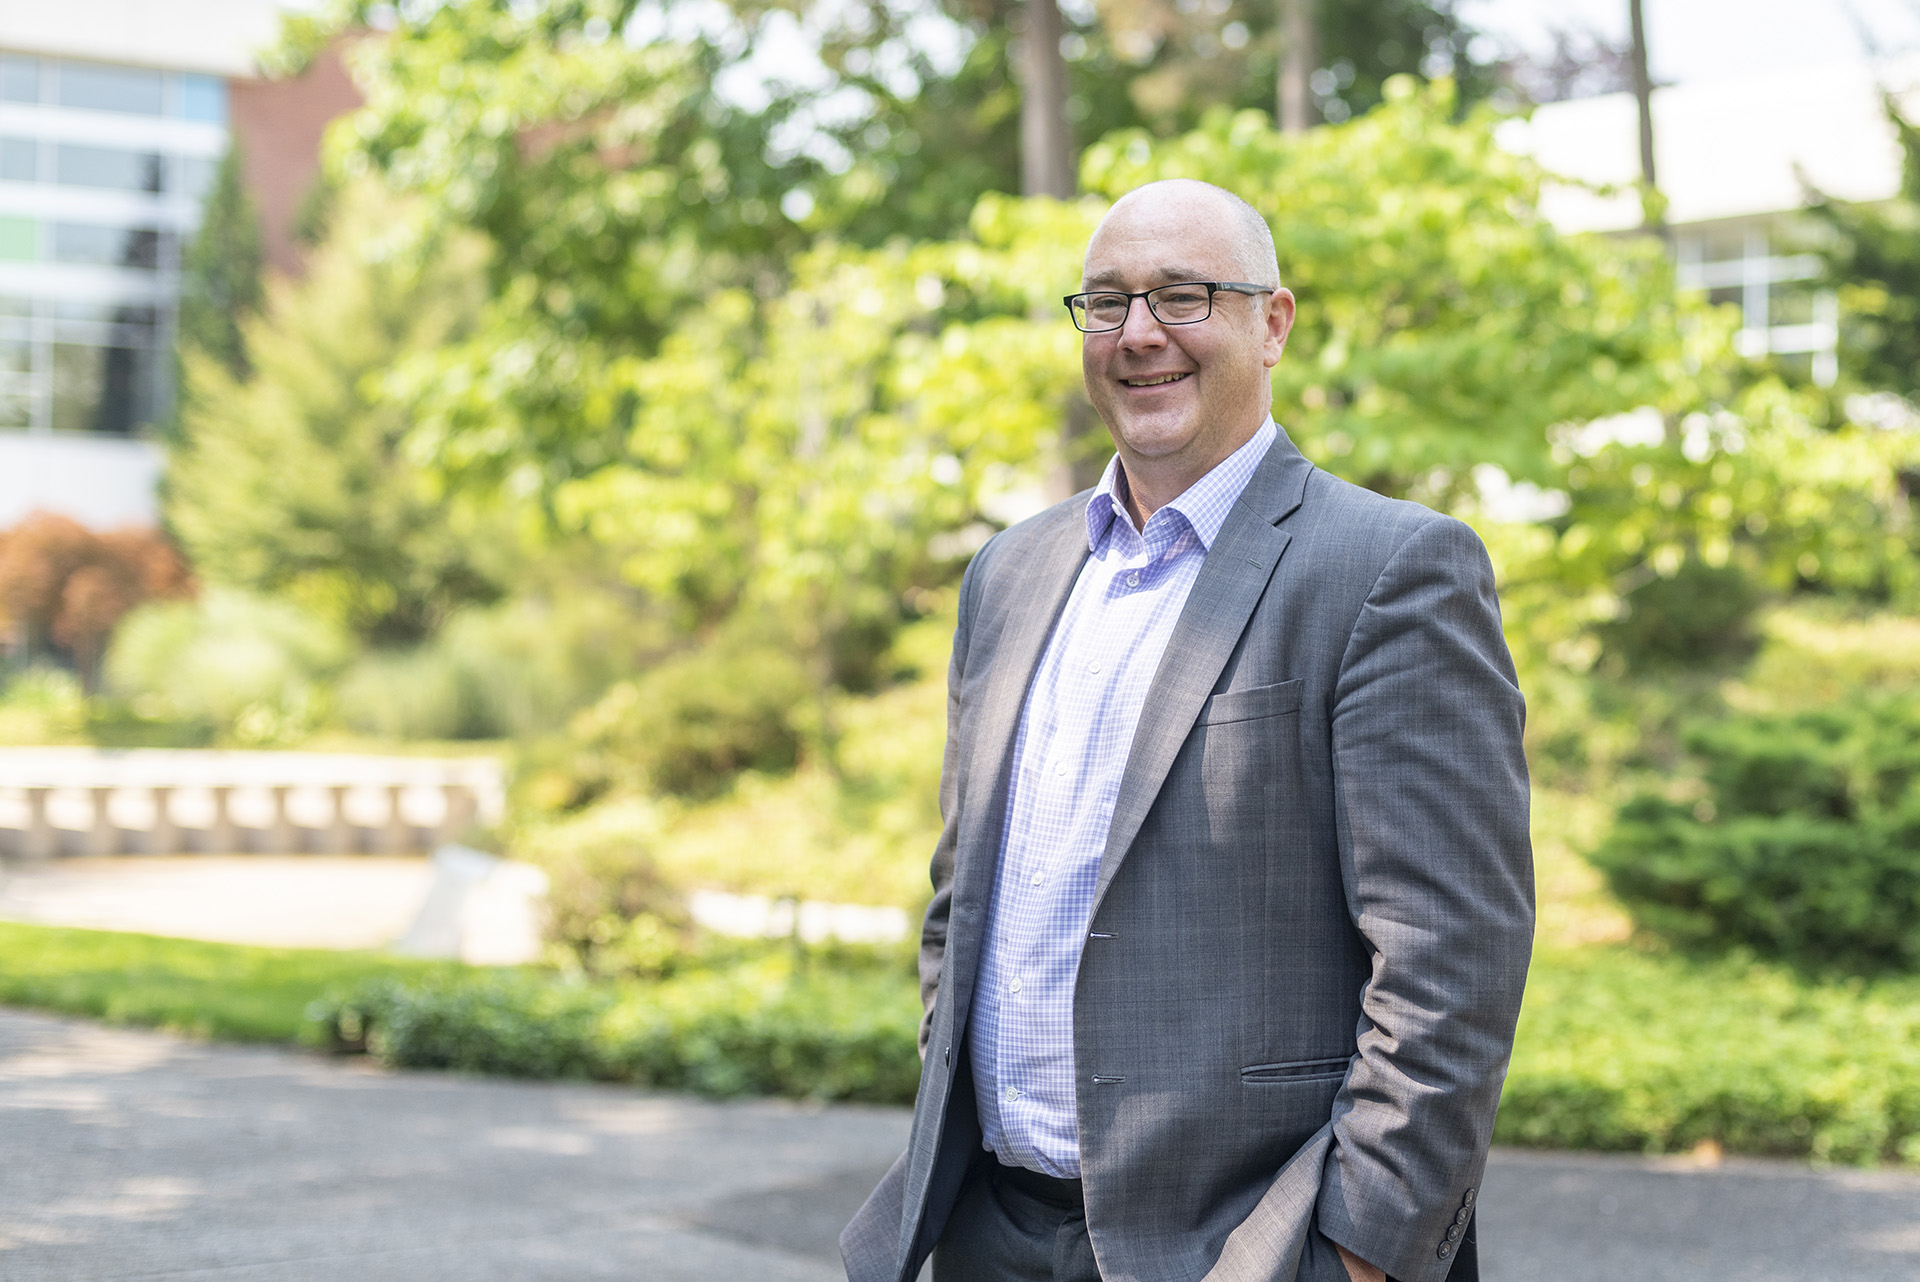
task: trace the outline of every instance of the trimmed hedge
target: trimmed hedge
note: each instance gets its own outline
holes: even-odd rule
[[[1712,1139],[1729,1150],[1855,1163],[1920,1162],[1920,980],[1813,982],[1784,968],[1736,958],[1705,962],[1615,947],[1591,947],[1538,953],[1495,1137],[1503,1144],[1670,1153]],[[650,985],[592,985],[526,976],[421,985],[376,981],[314,1008],[313,1015],[336,1045],[369,1048],[390,1064],[528,1075],[589,1077],[722,1096],[754,1093],[899,1104],[912,1102],[920,1069],[914,1041],[918,1005],[911,980],[894,971],[791,970],[782,958]]]
[[[0,1000],[227,1038],[322,1041],[342,1050],[370,1049],[389,1063],[543,1077],[591,1077],[724,1096],[754,1093],[906,1104],[918,1083],[916,988],[904,960],[861,952],[745,950],[702,958],[700,968],[664,982],[617,984],[580,982],[537,971],[495,971],[363,954],[274,949],[0,923]],[[1610,946],[1538,951],[1495,1138],[1510,1144],[1655,1152],[1685,1150],[1708,1138],[1733,1150],[1859,1163],[1891,1160],[1920,1165],[1920,976],[1814,981],[1786,967],[1734,957],[1709,962]]]
[[[1545,1147],[1675,1153],[1711,1139],[1731,1151],[1861,1164],[1892,1160],[1920,1165],[1920,978],[1811,981],[1788,968],[1734,956],[1705,963],[1614,946],[1537,952],[1496,1131],[1499,1142]]]
[[[308,1014],[325,1040],[344,1050],[366,1049],[395,1066],[455,1069],[532,1077],[585,1077],[721,1096],[757,1094],[882,1103],[912,1102],[920,1069],[916,1045],[918,1003],[913,983],[891,970],[793,969],[791,961],[778,957],[651,984],[600,984],[518,975],[419,985],[376,980],[314,1004]]]

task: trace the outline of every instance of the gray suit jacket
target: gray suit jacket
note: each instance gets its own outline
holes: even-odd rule
[[[1346,1282],[1331,1238],[1405,1282],[1440,1282],[1450,1267],[1449,1230],[1476,1198],[1524,985],[1534,920],[1522,700],[1501,631],[1489,559],[1468,527],[1413,504],[1383,498],[1314,469],[1282,434],[1260,466],[1212,546],[1157,672],[1127,762],[1075,988],[1074,1049],[1087,1226],[1107,1282]],[[841,1236],[851,1282],[904,1282],[936,1243],[980,1136],[963,1040],[995,879],[1015,731],[1035,668],[1087,553],[1083,494],[995,537],[968,567],[949,679],[949,727],[941,793],[944,821],[921,948],[923,1072],[908,1149]]]

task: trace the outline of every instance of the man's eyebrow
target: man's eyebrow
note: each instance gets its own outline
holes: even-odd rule
[[[1161,269],[1150,278],[1161,284],[1209,280],[1212,276],[1198,269],[1177,265]],[[1123,275],[1119,270],[1110,268],[1083,279],[1086,288],[1117,288]]]

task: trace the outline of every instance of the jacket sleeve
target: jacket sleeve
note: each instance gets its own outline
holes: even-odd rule
[[[939,791],[942,831],[929,868],[933,894],[924,917],[918,965],[923,1011],[918,1033],[919,1052],[923,1061],[932,1032],[933,1010],[940,983],[950,916],[957,827],[958,771],[958,741],[960,733],[960,693],[964,677],[977,575],[988,553],[984,547],[964,573],[959,596],[959,616],[948,673],[947,726]]]
[[[1441,1282],[1477,1195],[1520,1007],[1531,947],[1534,910],[1527,771],[1522,748],[1524,705],[1501,630],[1491,566],[1478,536],[1458,521],[1438,518],[1417,526],[1385,563],[1355,621],[1335,684],[1331,714],[1335,817],[1348,911],[1371,956],[1354,1061],[1332,1114],[1332,1145],[1322,1174],[1315,1221],[1324,1235],[1403,1282]]]

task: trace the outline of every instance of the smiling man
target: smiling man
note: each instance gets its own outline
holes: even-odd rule
[[[1532,890],[1522,709],[1483,547],[1460,522],[1348,485],[1309,464],[1271,419],[1271,380],[1295,316],[1265,221],[1235,195],[1200,182],[1143,186],[1114,205],[1089,242],[1080,291],[1065,300],[1083,339],[1084,382],[1117,448],[1100,485],[992,539],[966,571],[951,669],[940,839],[921,951],[923,1072],[909,1147],[841,1237],[851,1282],[908,1282],[931,1254],[935,1282],[1379,1282],[1477,1278],[1473,1214],[1531,949]]]

